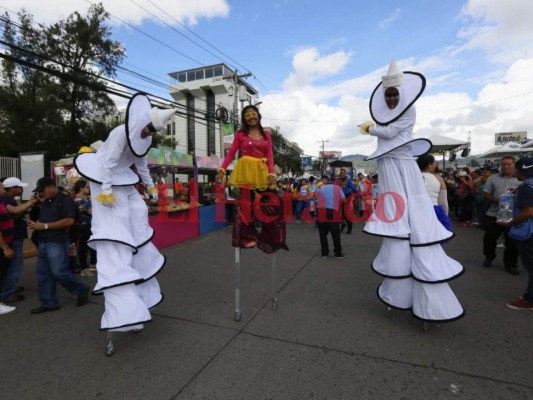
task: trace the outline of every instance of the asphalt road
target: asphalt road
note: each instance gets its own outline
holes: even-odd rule
[[[400,399],[532,399],[533,312],[509,310],[503,304],[521,295],[526,285],[526,272],[514,277],[504,271],[500,256],[490,269],[482,267],[481,241],[482,231],[476,228],[456,228],[457,237],[446,245],[447,253],[465,266],[467,273],[450,283],[466,311],[465,318],[442,325],[430,324],[428,332],[421,329],[421,322],[405,311],[393,311],[390,317],[374,292],[382,279],[370,270],[370,264],[379,249],[380,239],[360,233],[362,225],[355,225],[353,235],[342,235],[345,260],[321,259],[319,251],[318,231],[308,224],[288,224],[289,252],[279,251],[277,257],[278,309],[271,308],[271,258],[256,249],[242,251],[242,321],[234,321],[234,251],[230,244],[231,229],[226,228],[162,250],[169,260],[159,279],[166,300],[153,311],[153,321],[139,334],[121,333],[115,341],[117,348],[112,358],[104,355],[104,334],[98,330],[103,307],[101,297],[91,297],[87,306],[75,307],[76,298],[59,288],[61,311],[30,316],[30,309],[39,306],[34,258],[25,259],[25,270],[20,283],[25,287],[26,300],[18,303],[16,312],[0,316],[0,399],[24,399]],[[96,277],[80,277],[93,286]]]

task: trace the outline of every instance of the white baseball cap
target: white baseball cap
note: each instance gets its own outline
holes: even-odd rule
[[[10,178],[6,178],[3,182],[3,184],[5,188],[17,187],[24,187],[28,186],[28,183],[26,183],[22,182],[19,178],[13,177],[8,177]]]

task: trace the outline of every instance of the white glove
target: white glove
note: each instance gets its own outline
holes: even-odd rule
[[[375,123],[370,121],[367,121],[359,125],[360,131],[361,133],[366,135],[369,134],[369,129],[374,126],[375,126]]]
[[[155,186],[151,186],[148,190],[149,197],[149,201],[153,204],[156,204],[158,201],[158,190]]]

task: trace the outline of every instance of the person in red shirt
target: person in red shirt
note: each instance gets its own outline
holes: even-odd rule
[[[257,107],[250,105],[243,108],[241,116],[242,128],[236,132],[232,145],[217,174],[217,181],[223,181],[226,177],[226,169],[233,160],[237,152],[240,151],[241,157],[237,162],[228,181],[229,185],[241,189],[241,201],[243,202],[239,208],[243,210],[248,202],[248,207],[253,204],[254,197],[270,190],[271,195],[275,195],[275,176],[271,134],[261,126],[261,116]],[[273,253],[281,248],[288,250],[285,240],[285,224],[282,220],[281,207],[268,206],[263,202],[262,210],[266,215],[273,216],[277,213],[278,217],[274,222],[261,221],[262,226],[260,235],[257,231],[252,206],[252,212],[236,213],[236,221],[234,225],[232,245],[236,247],[252,248],[257,244],[260,249],[266,253]],[[247,197],[246,193],[251,193],[251,197]]]
[[[6,276],[11,260],[14,256],[14,252],[10,245],[13,240],[15,231],[14,223],[4,203],[0,201],[0,279],[0,284]],[[14,311],[17,308],[12,307],[0,302],[0,315]],[[4,184],[0,182],[0,197],[5,194]]]

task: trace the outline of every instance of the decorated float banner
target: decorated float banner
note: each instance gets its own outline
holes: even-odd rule
[[[146,156],[149,165],[161,165],[183,167],[193,168],[193,157],[189,155],[179,152],[169,147],[162,146],[159,148],[151,148]]]
[[[516,132],[511,132],[495,133],[495,145],[501,145],[512,142],[514,143],[523,144],[527,141],[527,131],[520,131]]]
[[[201,168],[217,170],[221,167],[223,161],[224,160],[219,157],[213,154],[209,156],[196,156],[196,163],[198,168]]]

